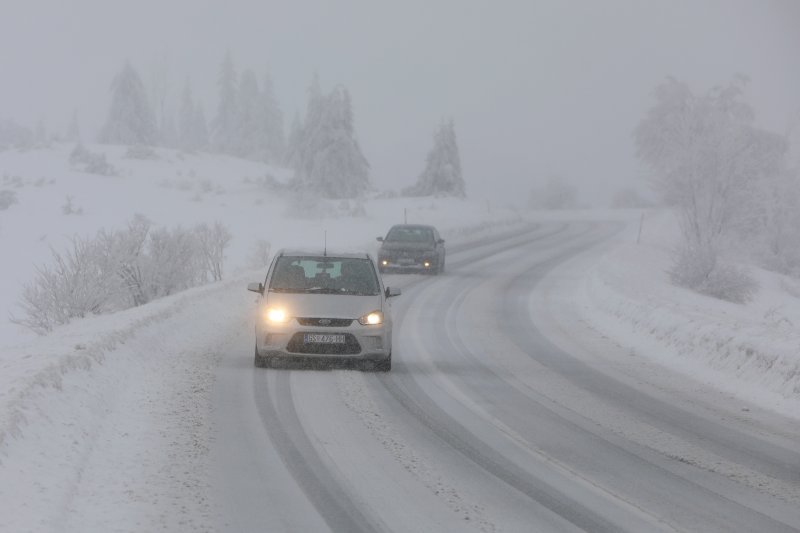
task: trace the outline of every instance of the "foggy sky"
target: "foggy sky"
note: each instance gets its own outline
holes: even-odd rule
[[[468,195],[504,202],[525,200],[531,188],[555,173],[580,183],[584,202],[604,203],[617,187],[643,183],[643,170],[634,158],[632,130],[651,102],[653,87],[670,74],[701,92],[742,72],[751,78],[748,94],[762,126],[783,133],[800,112],[800,2],[768,0],[462,1],[404,0],[400,2],[299,0],[294,2],[185,0],[167,1],[58,0],[0,0],[0,112],[30,127],[43,118],[49,130],[64,133],[73,110],[77,108],[84,139],[93,140],[108,109],[110,80],[128,58],[148,86],[157,71],[166,72],[175,108],[187,76],[211,121],[216,109],[216,77],[225,50],[231,51],[237,70],[252,67],[260,78],[269,69],[288,127],[295,112],[304,112],[307,86],[316,70],[326,92],[339,82],[352,92],[358,138],[372,168],[372,179],[378,187],[398,189],[413,183],[423,167],[435,127],[444,116],[455,119]]]

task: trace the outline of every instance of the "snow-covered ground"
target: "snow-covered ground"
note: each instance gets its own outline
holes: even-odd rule
[[[204,526],[206,509],[179,485],[189,483],[198,487],[207,481],[195,462],[207,445],[208,386],[218,347],[207,343],[226,331],[238,331],[253,302],[243,287],[265,273],[253,260],[256,241],[267,240],[272,247],[322,247],[325,231],[329,248],[377,249],[376,238],[401,221],[436,224],[448,243],[506,230],[525,223],[516,211],[493,208],[483,202],[440,199],[370,199],[361,206],[354,201],[303,203],[289,195],[275,193],[264,184],[271,178],[286,180],[287,171],[228,157],[157,150],[158,160],[129,159],[123,147],[89,146],[90,150],[105,154],[116,170],[115,177],[90,174],[70,169],[69,156],[74,146],[64,144],[41,150],[0,152],[0,190],[14,191],[17,202],[0,212],[0,249],[5,250],[0,288],[0,317],[20,312],[17,305],[23,284],[32,280],[35,266],[50,261],[50,247],[61,251],[73,235],[91,236],[101,229],[120,229],[137,213],[147,216],[157,227],[222,222],[234,234],[225,264],[226,280],[113,314],[77,320],[41,338],[5,320],[0,329],[0,531],[91,530],[109,523],[196,530]],[[136,516],[109,518],[121,498]],[[73,489],[90,476],[97,493],[77,495]],[[136,435],[120,450],[120,435]],[[91,502],[91,508],[78,508],[72,501]],[[63,212],[69,196],[73,213]],[[144,390],[131,383],[148,383]],[[154,460],[169,457],[169,464]]]
[[[605,252],[598,262],[596,255],[591,257],[591,265],[580,264],[580,276],[563,297],[572,301],[580,314],[580,319],[633,355],[641,356],[740,398],[800,419],[800,280],[753,267],[749,267],[760,286],[755,298],[747,304],[736,304],[701,295],[670,284],[668,271],[672,263],[671,252],[680,242],[677,222],[671,213],[662,211],[646,212],[638,245],[639,218],[633,216],[618,245]]]
[[[201,530],[209,527],[213,507],[201,497],[210,481],[204,467],[209,436],[210,385],[225,340],[249,331],[244,321],[254,300],[242,287],[264,273],[251,259],[257,240],[268,240],[274,249],[284,246],[321,246],[325,230],[329,247],[376,249],[375,238],[407,214],[409,222],[435,223],[450,244],[508,231],[538,221],[614,219],[627,226],[598,262],[595,251],[573,261],[571,284],[559,287],[559,298],[571,301],[582,321],[616,342],[624,350],[758,404],[800,418],[800,282],[756,269],[761,288],[756,299],[747,305],[729,304],[677,288],[668,282],[669,251],[676,237],[674,221],[666,214],[648,213],[640,243],[636,245],[639,212],[519,213],[474,200],[370,198],[361,205],[351,202],[300,203],[265,186],[267,174],[285,181],[286,171],[227,157],[158,150],[158,160],[126,159],[124,147],[88,147],[106,153],[118,176],[106,177],[69,170],[70,144],[44,150],[0,153],[0,190],[14,190],[18,202],[0,212],[0,249],[5,250],[0,288],[0,317],[15,312],[22,285],[32,279],[34,265],[49,261],[49,247],[64,248],[72,235],[93,235],[97,230],[121,228],[135,213],[144,214],[160,227],[221,221],[235,236],[228,251],[225,280],[113,314],[78,320],[42,338],[9,323],[0,324],[0,531],[97,530],[108,524],[125,525],[128,530]],[[62,208],[69,196],[76,214],[65,214]]]

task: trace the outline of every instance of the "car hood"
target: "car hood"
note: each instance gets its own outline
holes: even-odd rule
[[[318,318],[339,318],[356,319],[372,311],[382,310],[382,299],[380,295],[366,296],[331,294],[279,293],[267,293],[266,305],[284,308],[290,316]]]
[[[427,243],[399,242],[384,241],[381,247],[381,251],[430,251],[434,249],[433,244]]]

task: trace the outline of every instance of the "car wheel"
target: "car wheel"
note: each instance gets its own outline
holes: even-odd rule
[[[259,355],[258,351],[256,346],[255,350],[254,361],[254,366],[258,368],[269,368],[271,363],[271,357]]]
[[[443,256],[438,266],[437,270],[437,274],[441,274],[444,273],[445,269],[445,260],[444,256]]]
[[[391,369],[391,353],[386,359],[376,362],[374,366],[375,371],[382,372],[389,372]]]

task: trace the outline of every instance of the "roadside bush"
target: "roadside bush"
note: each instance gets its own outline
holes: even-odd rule
[[[12,316],[11,320],[40,334],[44,334],[73,319],[142,305],[154,299],[169,295],[210,281],[222,280],[224,252],[232,237],[227,229],[218,222],[210,227],[204,224],[193,228],[154,229],[146,217],[137,214],[125,228],[117,231],[101,231],[92,239],[73,238],[71,247],[62,253],[51,248],[51,264],[36,267],[35,278],[24,287],[19,305],[23,312],[21,317]]]
[[[702,249],[698,247],[683,247],[676,255],[675,260],[669,273],[673,283],[709,296],[736,303],[745,303],[751,300],[758,288],[758,284],[744,269],[731,265],[719,263],[717,252],[709,249]]]
[[[87,173],[108,176],[113,176],[117,175],[116,169],[107,160],[105,154],[91,152],[79,143],[73,150],[70,155],[70,164],[73,169]]]
[[[40,334],[51,331],[55,326],[67,323],[72,319],[109,311],[115,288],[111,275],[104,267],[103,252],[98,242],[93,240],[74,238],[69,249],[63,252],[59,252],[51,248],[52,264],[36,267],[36,275],[32,282],[24,286],[20,304],[24,314],[22,318],[12,316],[11,321],[26,327]]]
[[[211,228],[205,224],[200,225],[196,227],[194,232],[198,243],[198,251],[203,269],[203,274],[210,276],[213,281],[217,281],[222,280],[223,271],[222,270],[224,259],[224,251],[228,246],[232,236],[228,230],[220,222],[216,222]]]

